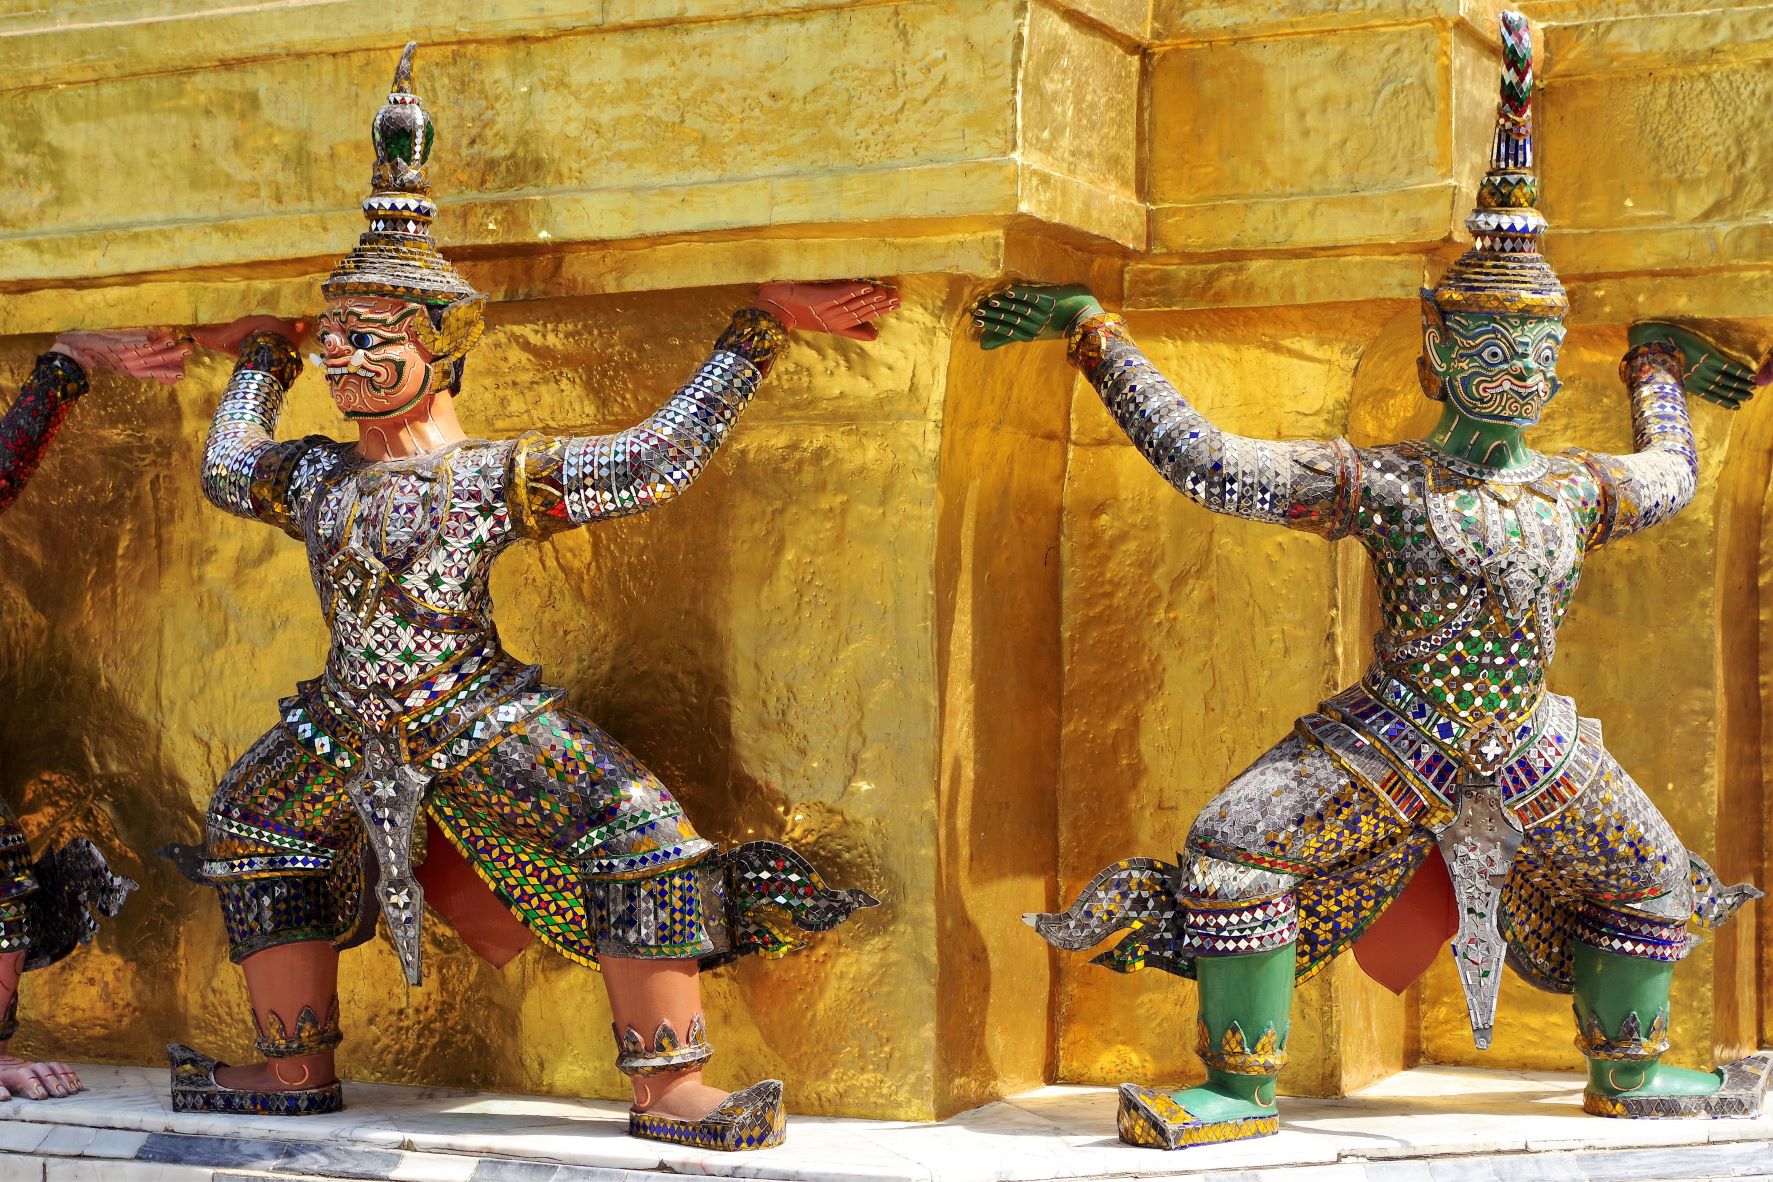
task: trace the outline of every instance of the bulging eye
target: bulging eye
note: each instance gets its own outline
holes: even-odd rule
[[[1483,347],[1479,352],[1479,359],[1487,365],[1494,366],[1501,366],[1507,359],[1507,354],[1500,344],[1491,343]]]
[[[359,350],[365,350],[373,348],[379,343],[378,338],[367,332],[357,331],[349,334],[348,340],[352,347]]]
[[[1550,367],[1555,364],[1558,356],[1558,347],[1554,344],[1546,344],[1541,347],[1539,354],[1539,363],[1544,367]]]

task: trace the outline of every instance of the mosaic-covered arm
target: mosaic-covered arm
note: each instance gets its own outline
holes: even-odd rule
[[[703,366],[658,411],[638,425],[610,435],[571,437],[525,436],[513,451],[513,502],[519,526],[529,536],[542,537],[583,524],[642,512],[677,497],[701,474],[742,413],[785,342],[787,332],[775,318],[757,308],[737,311]]]
[[[15,501],[39,465],[42,456],[63,421],[73,401],[88,390],[88,380],[82,367],[72,358],[60,352],[48,352],[38,357],[32,375],[22,384],[18,398],[0,422],[0,511],[4,511]]]
[[[205,445],[201,476],[203,491],[212,504],[231,513],[277,526],[299,537],[288,496],[296,462],[308,446],[307,441],[275,441],[274,434],[287,390],[299,374],[301,362],[292,343],[275,333],[255,333],[242,342],[238,362],[214,415]]]
[[[1129,335],[1121,318],[1109,312],[1086,317],[1070,328],[1068,358],[1083,372],[1132,442],[1165,479],[1185,495],[1209,510],[1252,520],[1282,524],[1332,539],[1348,535],[1354,527],[1360,484],[1359,453],[1345,440],[1270,441],[1237,436],[1212,425],[1146,358]]]
[[[1603,498],[1599,514],[1590,533],[1589,546],[1598,546],[1670,519],[1692,500],[1697,488],[1698,459],[1682,378],[1683,355],[1671,342],[1657,341],[1633,347],[1622,360],[1620,372],[1631,393],[1636,452],[1626,455],[1573,451],[1595,476]]]

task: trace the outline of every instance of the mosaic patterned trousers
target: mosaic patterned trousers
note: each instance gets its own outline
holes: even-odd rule
[[[27,951],[30,945],[26,898],[38,889],[28,843],[15,813],[5,800],[0,798],[0,955]],[[10,1003],[0,1014],[0,1041],[11,1040],[18,1028],[16,992]]]
[[[591,964],[600,955],[658,958],[706,957],[724,951],[728,937],[714,847],[697,835],[666,788],[614,740],[571,709],[554,709],[535,714],[483,755],[430,782],[423,809],[507,908],[546,944],[578,963]],[[338,773],[303,749],[280,727],[263,735],[224,778],[209,807],[206,856],[220,894],[233,961],[282,943],[324,938],[343,948],[368,937],[379,911],[373,900],[374,863],[365,854],[363,826]]]
[[[29,946],[26,916],[26,897],[37,889],[28,842],[15,813],[8,803],[0,798],[0,954],[24,950]]]
[[[1435,844],[1430,829],[1405,821],[1384,797],[1351,776],[1319,745],[1295,732],[1258,759],[1210,802],[1191,827],[1181,872],[1186,950],[1190,956],[1234,954],[1277,947],[1297,937],[1297,973],[1302,980],[1356,940],[1393,900]],[[1684,926],[1694,909],[1694,885],[1687,853],[1671,827],[1613,758],[1603,753],[1594,780],[1559,810],[1529,826],[1503,892],[1500,921],[1515,969],[1540,988],[1569,992],[1573,940],[1609,948],[1620,931],[1651,930],[1665,939],[1657,959],[1669,959],[1666,940],[1676,940],[1684,953]]]

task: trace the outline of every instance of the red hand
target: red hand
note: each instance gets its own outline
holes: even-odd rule
[[[819,283],[770,283],[760,287],[755,305],[776,317],[786,328],[831,333],[856,340],[871,341],[878,337],[878,329],[872,321],[900,307],[900,298],[892,288],[879,284],[856,281]]]
[[[236,356],[243,342],[254,333],[267,332],[282,336],[293,345],[298,343],[309,327],[305,320],[290,320],[267,315],[255,315],[240,318],[226,325],[197,327],[191,330],[190,335],[197,343],[214,350]]]

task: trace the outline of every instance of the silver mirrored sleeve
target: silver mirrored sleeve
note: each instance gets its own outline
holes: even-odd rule
[[[754,395],[763,375],[751,361],[735,353],[717,352],[658,411],[642,423],[616,434],[568,438],[561,447],[557,479],[566,515],[575,525],[642,512],[678,496],[700,476]]]
[[[281,492],[268,477],[276,473],[289,471],[291,454],[304,446],[300,441],[277,442],[273,435],[284,402],[285,388],[274,374],[242,367],[234,372],[215,412],[205,444],[201,473],[202,490],[211,503],[226,511],[250,519],[281,523],[287,512],[279,502]]]
[[[1115,331],[1103,346],[1101,361],[1086,373],[1107,407],[1132,442],[1164,478],[1185,495],[1213,512],[1288,526],[1329,537],[1342,537],[1352,529],[1359,483],[1359,455],[1345,440],[1271,441],[1238,436],[1214,426],[1145,357],[1131,339]]]
[[[1602,514],[1590,544],[1599,545],[1667,521],[1688,505],[1697,493],[1698,458],[1680,366],[1680,353],[1671,346],[1649,345],[1632,349],[1620,367],[1631,394],[1635,452],[1621,455],[1577,451],[1572,453],[1586,464],[1600,483],[1604,500]]]

